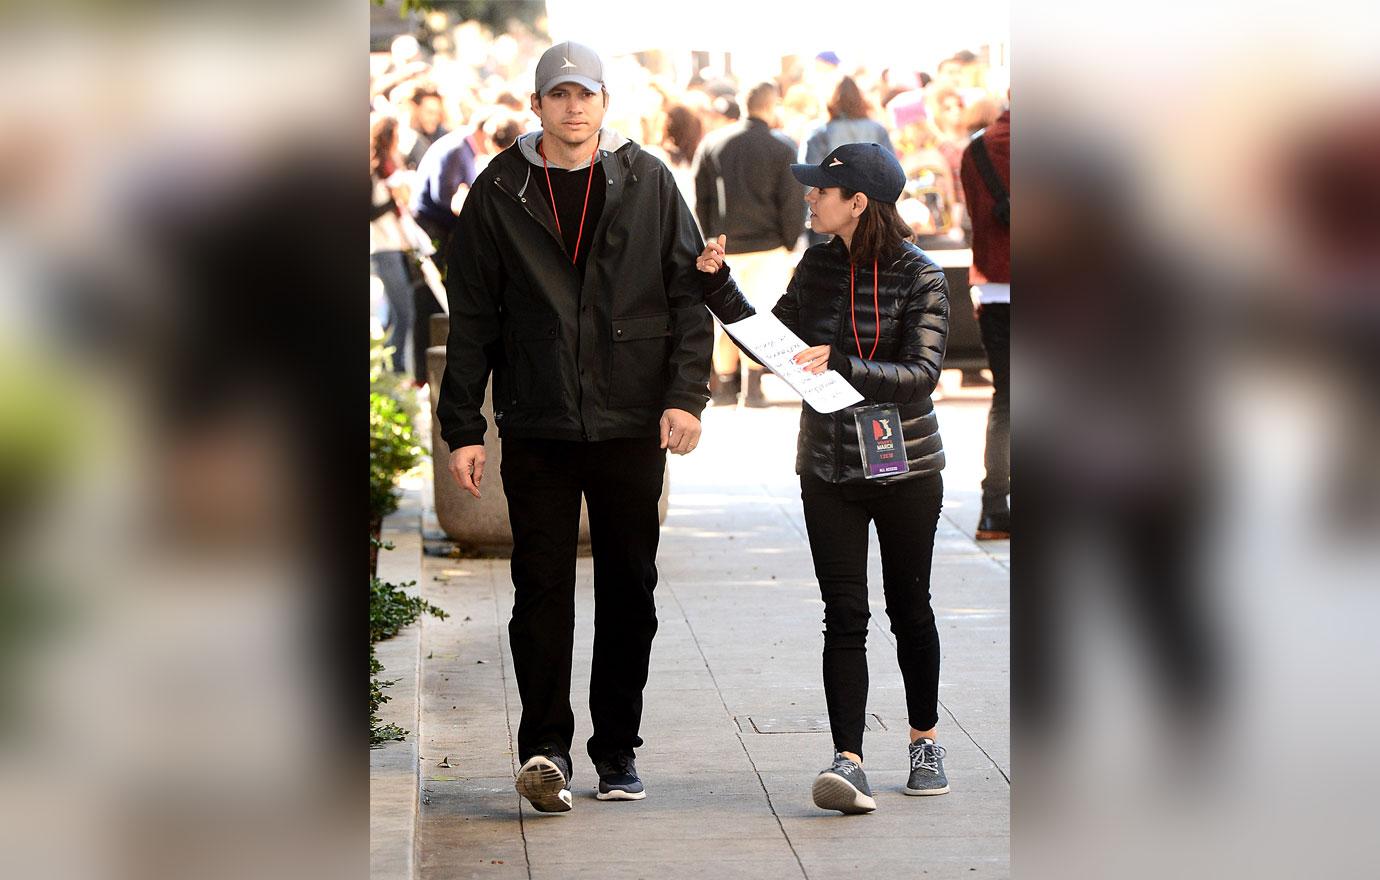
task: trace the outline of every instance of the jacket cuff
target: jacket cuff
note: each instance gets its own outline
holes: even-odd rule
[[[467,432],[448,436],[443,438],[452,452],[453,452],[465,446],[478,445],[484,445],[484,432]]]
[[[852,356],[845,354],[836,346],[831,346],[828,364],[828,368],[839,373],[844,379],[850,379],[852,375]]]
[[[702,294],[708,295],[720,289],[728,280],[730,273],[730,266],[725,262],[713,275],[695,270],[699,276]]]
[[[679,393],[666,396],[662,409],[679,409],[689,413],[700,419],[707,404],[707,400],[703,395],[683,393]]]

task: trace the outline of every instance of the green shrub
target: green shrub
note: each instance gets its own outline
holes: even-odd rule
[[[398,586],[371,577],[370,586],[370,644],[393,637],[405,626],[413,622],[424,612],[444,620],[448,616],[446,612],[419,597],[409,595]],[[416,582],[408,582],[400,586],[414,586]]]
[[[449,616],[445,611],[421,598],[409,595],[397,585],[370,578],[370,746],[403,739],[408,732],[394,724],[383,725],[378,715],[379,707],[390,698],[381,691],[393,683],[375,677],[383,668],[377,659],[373,647],[376,642],[391,638],[424,613],[443,619]],[[401,586],[413,586],[416,582],[409,582]]]

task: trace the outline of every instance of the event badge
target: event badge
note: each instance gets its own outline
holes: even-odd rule
[[[909,472],[898,408],[894,405],[875,405],[856,409],[854,413],[865,477],[870,480]]]

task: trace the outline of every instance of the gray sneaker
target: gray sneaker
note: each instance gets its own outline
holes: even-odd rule
[[[914,796],[927,796],[948,793],[950,789],[943,767],[943,758],[946,753],[945,749],[927,738],[923,738],[909,745],[910,775],[903,793]]]
[[[518,771],[515,787],[519,794],[528,799],[534,809],[540,812],[563,812],[571,810],[573,800],[569,785],[571,774],[569,760],[562,755],[552,754],[537,754],[527,760]]]
[[[831,767],[821,771],[814,782],[812,789],[813,803],[822,809],[837,810],[846,814],[857,814],[870,812],[876,809],[876,804],[862,768],[859,764],[847,758],[840,753],[836,753]]]

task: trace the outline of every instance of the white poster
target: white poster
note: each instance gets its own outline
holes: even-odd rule
[[[723,325],[726,331],[765,366],[782,379],[819,413],[830,413],[863,400],[863,396],[835,371],[829,370],[819,374],[810,373],[792,360],[794,356],[808,347],[776,317],[769,313],[760,313],[743,320]]]

